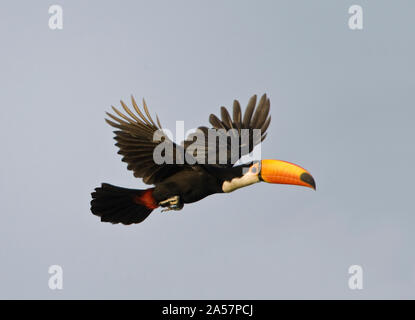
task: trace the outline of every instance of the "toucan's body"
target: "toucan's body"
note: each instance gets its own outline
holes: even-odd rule
[[[155,186],[153,193],[155,200],[159,202],[171,197],[179,196],[183,204],[196,202],[212,194],[222,192],[219,178],[212,175],[207,171],[205,166],[194,165],[191,169],[181,171],[169,177]]]
[[[238,139],[238,157],[230,151],[231,139],[228,135],[225,146],[221,148],[208,141],[208,128],[199,126],[198,132],[202,134],[202,147],[195,151],[193,147],[201,143],[189,137],[180,145],[175,144],[166,137],[156,139],[154,134],[162,128],[157,117],[157,125],[152,119],[143,100],[145,116],[141,111],[132,97],[132,102],[136,115],[121,101],[123,107],[128,116],[113,108],[118,117],[108,114],[115,121],[105,120],[112,126],[118,129],[115,133],[116,146],[120,148],[118,153],[123,155],[123,161],[128,163],[127,168],[134,171],[134,176],[142,178],[144,182],[155,186],[145,190],[127,189],[104,183],[92,193],[91,211],[105,222],[129,224],[142,222],[156,207],[166,207],[163,211],[183,209],[184,204],[196,202],[214,193],[226,193],[262,181],[273,183],[301,185],[315,189],[315,182],[311,175],[304,169],[288,162],[277,160],[261,160],[239,165],[234,164],[240,157],[251,152],[255,146],[263,141],[271,119],[269,115],[270,101],[263,94],[256,108],[256,96],[251,97],[243,117],[239,103],[235,99],[233,109],[233,120],[225,108],[221,108],[221,120],[212,114],[209,119],[214,129],[219,132],[233,130],[236,136],[245,129],[248,133],[248,140]],[[173,163],[160,163],[154,157],[156,147],[163,142],[169,144]],[[212,154],[217,157],[219,163],[212,163],[207,161]],[[219,161],[219,152],[225,152],[225,161]],[[255,129],[261,133],[255,135]],[[164,156],[169,152],[164,151]]]

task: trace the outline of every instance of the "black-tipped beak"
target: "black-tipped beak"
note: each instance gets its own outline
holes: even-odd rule
[[[309,173],[305,172],[301,174],[300,179],[302,181],[308,184],[315,190],[316,190],[316,186],[314,178],[309,174]]]
[[[270,183],[283,184],[298,185],[316,189],[315,181],[309,172],[303,168],[299,166],[292,163],[279,160],[261,160],[261,167],[260,178],[264,181]]]

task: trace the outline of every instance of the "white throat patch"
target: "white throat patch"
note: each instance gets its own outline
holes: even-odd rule
[[[260,181],[258,175],[249,172],[243,176],[238,178],[234,178],[230,181],[225,181],[222,186],[222,188],[223,192],[228,193],[240,188],[256,183]]]

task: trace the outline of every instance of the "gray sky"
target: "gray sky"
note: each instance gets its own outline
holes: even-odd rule
[[[0,190],[0,298],[262,298],[267,299],[290,298],[415,298],[415,216],[413,208],[414,160],[414,65],[415,47],[413,39],[415,4],[411,1],[141,1],[1,1],[0,36],[2,45],[0,64],[1,131]],[[183,120],[187,129],[208,124],[208,116],[222,105],[230,106],[235,97],[245,106],[250,95],[265,93],[270,96],[272,121],[267,138],[262,146],[262,158],[281,159],[300,164],[312,173],[317,183],[317,192],[301,187],[258,184],[227,195],[214,195],[174,213],[154,213],[142,224],[129,227],[102,223],[89,212],[90,192],[102,182],[128,187],[144,188],[142,181],[134,178],[116,152],[111,128],[104,122],[104,112],[133,94],[138,100],[145,97],[152,114],[158,113],[163,126],[174,130],[176,120]],[[348,28],[348,7],[361,3],[364,14],[364,30],[354,32]],[[52,291],[48,287],[48,266],[61,264],[64,274],[64,289]],[[364,290],[350,290],[348,286],[348,267],[355,264],[363,266]],[[63,5],[64,30],[50,30],[48,9],[51,4]]]

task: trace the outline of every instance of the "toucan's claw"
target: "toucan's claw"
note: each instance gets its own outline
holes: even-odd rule
[[[182,209],[184,205],[183,202],[180,201],[180,197],[179,196],[176,196],[169,198],[160,202],[159,201],[159,205],[166,208],[161,211],[162,212],[172,211],[171,210],[177,211]]]

